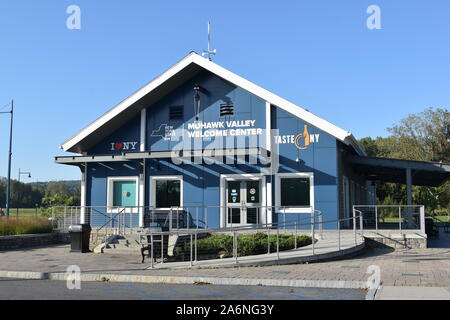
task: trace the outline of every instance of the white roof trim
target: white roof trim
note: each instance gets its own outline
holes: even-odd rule
[[[327,121],[265,89],[239,76],[199,55],[192,51],[190,54],[142,88],[121,102],[116,106],[82,130],[77,134],[62,144],[61,147],[65,152],[99,128],[166,81],[192,63],[196,64],[243,89],[280,108],[297,117],[302,119],[347,144],[359,146],[356,140],[351,133],[338,127]],[[360,148],[356,148],[358,153],[363,152]]]

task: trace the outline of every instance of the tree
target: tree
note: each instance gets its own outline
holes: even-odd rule
[[[76,188],[74,192],[71,192],[67,185],[59,181],[53,181],[48,184],[45,192],[45,196],[42,200],[43,207],[60,206],[70,206],[79,205],[80,201],[80,187]]]
[[[6,202],[6,183],[2,178],[0,181],[0,207],[1,207],[5,206]]]
[[[386,138],[380,137],[374,139],[367,137],[360,140],[361,145],[369,156],[403,159],[407,160],[430,161],[439,161],[450,163],[450,145],[445,134],[446,127],[450,122],[450,114],[447,109],[437,108],[429,108],[424,111],[416,114],[411,114],[392,127],[387,129],[392,135]],[[447,182],[438,187],[426,187],[414,186],[412,190],[413,202],[426,205],[427,210],[434,211],[438,209],[448,209],[450,200],[450,182]],[[393,201],[398,204],[406,204],[406,198],[405,186],[391,183],[381,183],[377,185],[377,193],[378,203],[382,204]]]
[[[437,161],[450,162],[450,145],[445,134],[446,127],[450,122],[450,112],[446,109],[436,109],[428,108],[423,112],[416,114],[411,114],[402,120],[396,125],[387,129],[397,141],[396,147],[398,158],[403,159],[425,161]]]

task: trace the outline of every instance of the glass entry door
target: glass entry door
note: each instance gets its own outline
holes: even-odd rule
[[[227,179],[226,184],[226,190],[227,216],[226,218],[227,226],[236,225],[245,225],[258,224],[260,223],[261,201],[261,179],[244,180],[236,179]]]

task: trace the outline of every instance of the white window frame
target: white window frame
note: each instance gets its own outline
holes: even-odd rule
[[[115,177],[107,177],[107,213],[117,213],[121,211],[120,207],[114,206],[113,207],[114,191],[114,182],[119,181],[131,181],[135,182],[136,187],[136,191],[135,208],[125,208],[124,212],[129,213],[138,213],[138,206],[140,197],[139,188],[139,176],[117,176]]]
[[[294,173],[280,173],[276,174],[276,188],[275,186],[276,204],[277,210],[281,210],[285,213],[310,213],[314,211],[314,174],[311,172],[296,172]],[[281,178],[310,178],[310,205],[302,207],[286,207],[281,209]]]
[[[172,208],[156,208],[156,194],[155,196],[156,188],[156,181],[159,180],[179,180],[180,182],[180,203],[179,207],[182,208],[183,206],[183,193],[184,185],[183,176],[181,175],[168,175],[166,176],[150,176],[150,204],[153,209],[158,210],[169,210]]]

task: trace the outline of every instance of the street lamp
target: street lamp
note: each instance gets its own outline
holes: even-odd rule
[[[9,216],[10,202],[10,185],[11,167],[12,147],[12,136],[13,120],[13,116],[14,102],[12,99],[11,104],[11,110],[9,111],[4,112],[0,112],[0,114],[3,114],[10,113],[11,117],[10,118],[10,136],[9,143],[8,164],[8,173],[7,177],[6,198],[6,214],[7,218]]]
[[[31,173],[29,172],[22,172],[19,167],[18,182],[18,187],[17,198],[18,196],[17,201],[17,206],[16,210],[17,208],[16,214],[18,218],[19,205],[19,201],[20,197],[19,196],[20,180],[21,175],[26,174],[28,174],[28,178],[31,178]]]

